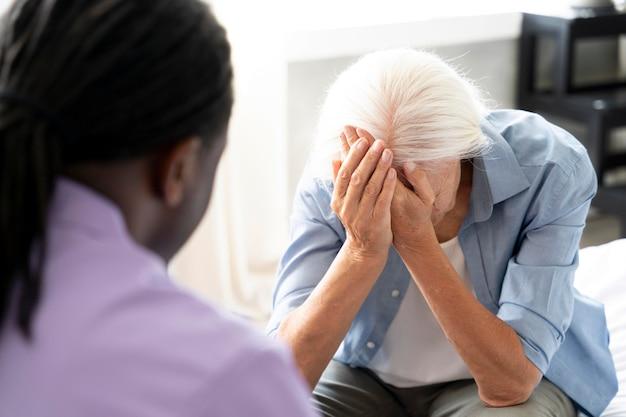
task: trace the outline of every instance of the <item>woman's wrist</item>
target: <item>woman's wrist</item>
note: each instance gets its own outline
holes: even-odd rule
[[[380,248],[372,248],[362,244],[348,237],[343,246],[342,251],[349,262],[357,265],[361,265],[369,267],[374,267],[378,265],[384,265],[388,259],[389,247],[384,249]]]
[[[438,246],[438,242],[435,230],[433,225],[430,223],[425,225],[420,229],[420,233],[418,233],[396,239],[394,235],[394,246],[400,255],[410,255],[412,256],[422,254],[434,246]]]

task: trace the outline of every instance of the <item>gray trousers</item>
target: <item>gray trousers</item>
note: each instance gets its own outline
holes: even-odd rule
[[[361,368],[353,368],[333,360],[326,369],[313,393],[313,403],[322,416],[327,417],[575,417],[576,413],[571,401],[562,391],[547,380],[543,379],[527,402],[517,406],[498,408],[491,408],[484,405],[479,398],[474,380],[463,380],[414,388],[397,388],[383,382],[371,371]]]

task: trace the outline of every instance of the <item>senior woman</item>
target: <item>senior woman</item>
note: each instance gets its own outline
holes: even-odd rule
[[[394,50],[368,54],[344,72],[330,89],[322,113],[320,128],[321,148],[335,152],[318,151],[332,168],[327,178],[314,173],[303,177],[294,202],[290,244],[281,263],[274,295],[274,310],[268,330],[291,345],[297,362],[314,391],[316,405],[324,416],[473,416],[574,416],[577,410],[598,417],[616,392],[616,377],[608,346],[608,335],[602,306],[578,293],[572,286],[579,243],[590,203],[596,191],[596,177],[584,147],[565,131],[530,113],[509,110],[486,112],[473,86],[436,56],[411,50]]]

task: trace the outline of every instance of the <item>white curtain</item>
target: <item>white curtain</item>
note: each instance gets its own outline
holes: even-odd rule
[[[220,165],[210,208],[196,232],[170,265],[171,273],[176,279],[202,296],[222,306],[247,316],[261,324],[267,319],[271,306],[271,292],[278,260],[286,243],[290,202],[287,201],[286,154],[285,132],[286,128],[285,106],[286,70],[283,49],[282,23],[276,13],[276,4],[270,1],[217,0],[210,2],[215,13],[227,29],[232,46],[235,72],[235,104],[229,132],[229,144]]]

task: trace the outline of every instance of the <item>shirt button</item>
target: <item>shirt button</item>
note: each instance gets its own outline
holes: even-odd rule
[[[394,298],[398,298],[400,294],[400,291],[396,289],[395,289],[391,292],[391,296]]]
[[[370,349],[374,349],[376,345],[375,344],[374,342],[370,341],[368,342],[367,342],[366,346]]]

